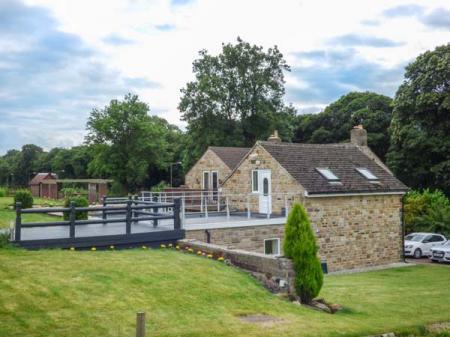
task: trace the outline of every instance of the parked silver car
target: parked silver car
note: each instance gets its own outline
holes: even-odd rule
[[[431,248],[438,245],[443,245],[441,244],[448,240],[442,235],[433,233],[410,233],[405,238],[405,256],[412,256],[415,258],[419,258],[431,255]]]
[[[431,249],[430,257],[431,261],[436,262],[450,262],[450,240],[445,243],[439,246],[436,246],[432,248]]]

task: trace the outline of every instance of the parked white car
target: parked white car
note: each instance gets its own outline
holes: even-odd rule
[[[420,258],[424,256],[430,256],[431,252],[431,248],[438,245],[440,246],[447,240],[443,235],[432,233],[411,233],[406,236],[404,244],[406,256],[412,256],[415,258]]]
[[[431,248],[430,259],[434,262],[450,262],[450,240],[445,243],[441,245]]]

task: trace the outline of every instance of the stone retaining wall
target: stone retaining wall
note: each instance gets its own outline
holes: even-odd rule
[[[183,250],[187,247],[191,248],[195,251],[200,251],[217,256],[222,256],[233,265],[254,273],[254,276],[264,283],[268,288],[272,288],[273,291],[289,291],[289,285],[294,285],[293,280],[296,276],[292,265],[292,261],[286,258],[260,254],[262,253],[251,252],[239,249],[231,249],[220,245],[210,244],[190,239],[178,240],[178,244]]]

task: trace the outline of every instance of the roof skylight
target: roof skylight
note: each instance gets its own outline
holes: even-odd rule
[[[326,168],[316,168],[317,171],[325,178],[329,181],[338,181],[340,180],[330,169]]]
[[[378,180],[378,177],[373,174],[369,169],[365,168],[356,168],[357,171],[363,176],[367,179],[370,180]]]

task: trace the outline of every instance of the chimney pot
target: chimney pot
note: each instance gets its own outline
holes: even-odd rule
[[[268,141],[275,142],[281,142],[281,138],[279,137],[278,132],[277,130],[274,130],[274,132],[268,139]]]
[[[350,140],[351,138],[351,143],[360,146],[366,146],[368,145],[367,140],[367,132],[363,127],[361,124],[353,127],[351,131]]]

